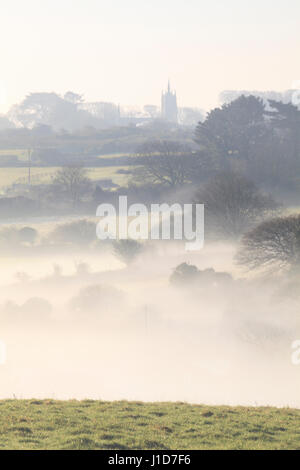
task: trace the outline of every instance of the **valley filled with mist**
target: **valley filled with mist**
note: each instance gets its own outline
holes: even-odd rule
[[[208,241],[202,251],[186,253],[183,241],[156,241],[143,243],[137,253],[129,259],[110,241],[102,242],[92,237],[88,242],[79,236],[71,242],[60,227],[73,226],[74,234],[81,224],[95,224],[95,219],[72,219],[66,223],[45,222],[30,226],[37,234],[34,242],[13,242],[12,232],[24,229],[24,225],[13,225],[5,247],[2,236],[0,313],[1,331],[0,340],[6,344],[6,363],[1,365],[1,398],[103,399],[108,400],[183,401],[194,403],[291,407],[299,407],[299,370],[292,362],[292,343],[299,338],[299,291],[294,279],[283,276],[253,276],[236,262],[237,243],[221,241]]]

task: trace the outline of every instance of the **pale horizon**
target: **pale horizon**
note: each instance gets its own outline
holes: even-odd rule
[[[55,92],[63,95],[68,89],[83,95],[86,101],[105,101],[127,106],[159,105],[162,90],[170,77],[172,87],[177,91],[178,105],[209,109],[218,105],[218,94],[224,90],[234,90],[283,91],[292,88],[294,82],[300,79],[300,67],[297,59],[300,32],[297,23],[300,7],[296,0],[289,0],[288,4],[282,0],[259,2],[255,0],[249,5],[236,0],[206,2],[201,1],[165,0],[163,5],[156,0],[147,5],[134,0],[125,3],[118,0],[108,2],[90,0],[36,1],[10,0],[2,5],[0,36],[1,40],[0,113],[4,113],[14,104],[21,101],[27,94],[34,92]]]

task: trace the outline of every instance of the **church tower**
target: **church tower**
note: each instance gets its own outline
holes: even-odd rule
[[[161,108],[162,118],[168,121],[169,122],[177,123],[178,121],[178,114],[177,99],[176,92],[171,90],[170,83],[170,81],[168,81],[168,86],[167,91],[162,93],[161,104]]]

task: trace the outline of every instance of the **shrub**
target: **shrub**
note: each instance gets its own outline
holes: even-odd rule
[[[37,238],[38,234],[37,230],[31,227],[26,226],[21,228],[21,229],[13,225],[8,226],[4,227],[0,230],[0,245],[10,247],[16,247],[21,245],[25,243],[33,244]]]
[[[35,241],[38,235],[38,232],[34,228],[26,226],[19,230],[19,238],[21,242],[33,244]]]
[[[38,297],[33,297],[29,299],[20,307],[22,313],[41,317],[49,315],[52,311],[52,305],[46,300],[42,298]]]
[[[113,250],[116,257],[118,258],[127,265],[133,262],[137,257],[137,256],[141,254],[143,248],[141,243],[131,239],[126,239],[122,240],[119,240],[113,243]]]
[[[122,294],[119,290],[115,288],[110,286],[100,285],[97,284],[88,286],[80,290],[78,295],[71,300],[70,305],[71,310],[82,313],[95,312],[102,312],[108,309],[122,298]]]
[[[209,268],[204,270],[199,270],[196,266],[185,263],[180,263],[174,270],[170,278],[170,282],[175,285],[206,285],[218,285],[221,283],[227,282],[232,280],[231,275],[225,272],[216,272],[213,268]]]
[[[63,243],[79,245],[88,245],[93,242],[96,238],[96,225],[94,222],[84,219],[58,225],[49,236],[49,241],[56,243]]]

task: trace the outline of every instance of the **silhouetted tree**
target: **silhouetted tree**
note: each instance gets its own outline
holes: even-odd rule
[[[300,111],[293,105],[269,100],[270,106],[268,111],[261,99],[253,96],[243,96],[210,112],[204,122],[200,123],[196,129],[195,140],[204,154],[208,156],[214,171],[239,171],[257,183],[269,188],[291,188],[297,183],[296,176],[300,170],[300,138],[299,134],[300,118]]]
[[[225,172],[217,175],[207,182],[204,186],[196,195],[195,202],[204,204],[205,210],[206,232],[226,238],[238,238],[250,228],[265,218],[273,216],[279,205],[270,196],[263,193],[257,189],[256,185],[245,177],[233,172]]]
[[[8,114],[8,118],[15,124],[30,128],[41,125],[47,125],[52,127],[57,130],[64,128],[70,130],[74,130],[89,125],[97,125],[99,120],[86,111],[78,108],[79,95],[68,92],[64,98],[55,93],[43,93],[31,93],[19,104],[13,106]]]
[[[199,171],[199,161],[197,157],[188,146],[177,142],[167,141],[152,141],[144,144],[137,149],[137,154],[142,157],[142,165],[136,168],[133,172],[132,179],[132,183],[143,183],[160,184],[175,188],[191,181],[195,172]]]
[[[237,262],[242,265],[246,265],[249,269],[279,270],[284,270],[299,269],[300,263],[300,215],[293,215],[285,217],[280,217],[264,222],[243,236],[240,248],[237,255]]]
[[[80,201],[82,196],[87,192],[90,187],[91,183],[89,179],[86,175],[86,169],[79,166],[71,166],[63,167],[59,170],[57,172],[53,180],[54,190],[57,190],[63,195],[71,202],[74,208]]]
[[[233,158],[237,163],[241,160],[250,160],[258,142],[263,139],[267,131],[264,114],[265,110],[264,105],[262,100],[253,96],[242,96],[229,104],[225,104],[220,108],[216,108],[209,113],[205,121],[198,124],[195,134],[195,140],[200,147],[208,151],[216,169],[220,169],[227,170],[231,168]]]
[[[281,144],[284,144],[284,156],[285,164],[290,166],[295,172],[295,169],[300,170],[300,131],[299,133],[300,125],[300,111],[297,107],[290,103],[285,104],[274,100],[268,100],[272,109],[266,113],[270,120],[273,128],[278,130],[278,134]]]

